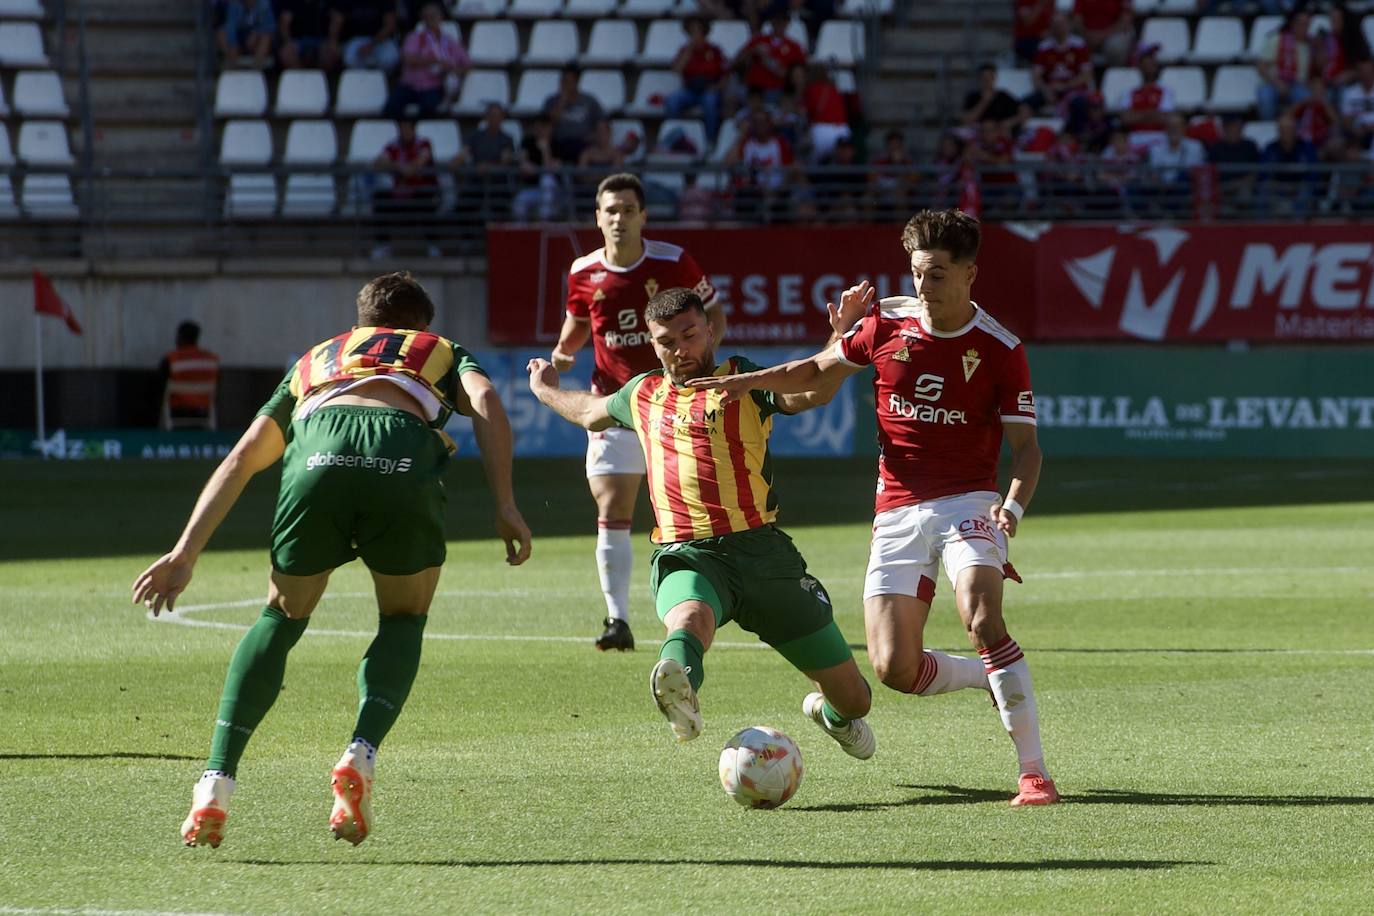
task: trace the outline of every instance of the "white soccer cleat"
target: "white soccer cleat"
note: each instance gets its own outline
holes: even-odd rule
[[[217,849],[223,840],[228,803],[236,784],[234,779],[223,775],[203,775],[194,788],[191,811],[181,827],[181,835],[186,846],[208,846]]]
[[[831,737],[836,741],[847,754],[858,759],[870,759],[876,751],[876,739],[870,727],[863,718],[852,719],[845,725],[837,728],[830,723],[823,712],[824,696],[818,692],[812,692],[805,697],[802,708],[803,712],[812,719]]]
[[[356,846],[365,840],[369,834],[372,820],[371,798],[373,778],[373,768],[360,756],[347,751],[331,772],[331,786],[335,800],[329,822],[330,831],[336,839],[344,839]]]
[[[686,669],[674,659],[661,659],[652,670],[650,681],[651,691],[656,704],[667,720],[677,742],[687,742],[699,736],[703,726],[697,698],[688,678]]]

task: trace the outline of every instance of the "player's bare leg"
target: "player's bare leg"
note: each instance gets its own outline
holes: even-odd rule
[[[870,595],[865,601],[865,626],[870,659],[881,682],[896,691],[923,696],[931,696],[967,688],[991,690],[980,659],[954,655],[923,648],[923,630],[930,611],[930,603],[915,595],[889,594]]]
[[[1060,798],[1044,764],[1035,698],[1028,666],[1018,645],[1007,633],[1002,612],[1003,574],[1001,569],[989,566],[972,566],[959,571],[956,582],[956,603],[972,644],[980,655],[1003,723],[1016,748],[1019,762],[1019,793],[1011,802],[1014,806],[1052,804]]]
[[[803,702],[803,712],[811,718],[836,741],[847,754],[859,759],[869,759],[876,751],[876,739],[864,718],[871,707],[871,689],[861,674],[854,660],[850,659],[828,668],[804,672],[818,686],[819,692],[809,693]]]
[[[650,679],[651,693],[658,708],[668,721],[671,730],[679,742],[689,741],[700,735],[703,725],[696,693],[704,678],[703,657],[712,642],[716,628],[714,611],[710,605],[701,600],[685,600],[672,607],[664,617],[666,637]]]
[[[598,572],[607,610],[603,634],[594,642],[597,650],[634,650],[634,642],[628,621],[630,584],[633,570],[633,554],[630,527],[642,479],[639,474],[612,474],[588,477],[589,488],[597,505],[597,520],[598,530],[596,552]]]

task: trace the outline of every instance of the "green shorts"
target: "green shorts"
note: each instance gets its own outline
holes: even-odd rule
[[[448,454],[438,435],[418,417],[398,409],[344,405],[323,407],[293,425],[283,460],[282,479],[272,532],[271,561],[274,569],[289,575],[310,576],[341,566],[360,556],[370,569],[385,575],[409,575],[443,563],[446,555],[443,521],[446,498],[441,478]]]
[[[806,571],[806,563],[789,536],[773,525],[747,531],[663,545],[656,549],[651,560],[651,583],[660,620],[681,601],[695,599],[709,604],[715,612],[717,626],[732,620],[759,637],[803,672],[832,667],[853,657],[850,649],[835,623],[830,599],[823,585]]]

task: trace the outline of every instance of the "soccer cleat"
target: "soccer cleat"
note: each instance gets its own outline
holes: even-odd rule
[[[200,846],[207,845],[217,849],[223,839],[229,799],[235,787],[235,779],[222,775],[203,775],[193,790],[193,801],[190,813],[181,827],[182,838],[186,846]]]
[[[635,647],[633,636],[627,621],[607,617],[604,624],[605,628],[603,632],[595,641],[595,648],[599,651],[613,650],[624,651],[633,651]]]
[[[1024,774],[1019,777],[1019,793],[1010,802],[1010,806],[1037,806],[1053,804],[1060,802],[1060,796],[1053,781],[1047,777],[1034,774]]]
[[[350,753],[346,753],[332,771],[331,786],[335,799],[329,822],[331,832],[336,839],[344,839],[356,846],[367,838],[372,820],[371,797],[373,777],[372,769],[362,760]]]
[[[652,695],[659,709],[666,718],[677,741],[686,742],[695,738],[701,733],[703,725],[695,692],[682,665],[674,659],[661,659],[652,670],[650,682]]]
[[[863,718],[852,719],[844,726],[836,727],[827,719],[823,712],[824,698],[820,692],[812,692],[805,697],[802,708],[804,713],[812,719],[831,737],[836,741],[847,754],[858,759],[869,759],[874,755],[876,748],[876,739],[871,729]]]

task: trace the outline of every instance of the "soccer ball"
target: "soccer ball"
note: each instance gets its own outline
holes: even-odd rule
[[[721,754],[719,765],[719,776],[724,791],[740,805],[768,810],[782,805],[794,794],[800,783],[803,770],[800,751],[791,738],[776,729],[763,726],[753,726],[740,731],[728,741]]]

